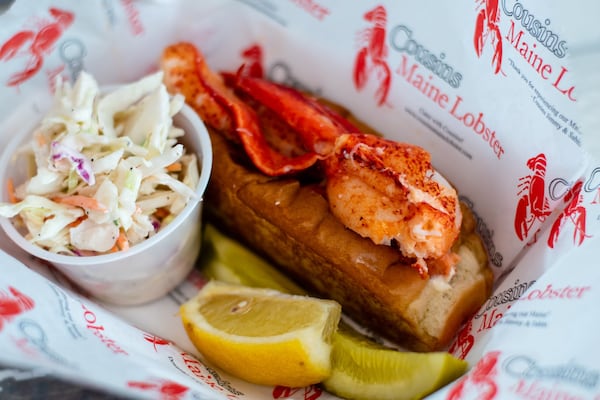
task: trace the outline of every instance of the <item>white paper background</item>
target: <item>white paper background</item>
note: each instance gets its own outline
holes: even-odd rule
[[[132,81],[155,69],[163,47],[178,40],[192,41],[204,52],[212,68],[234,70],[243,62],[242,50],[258,43],[264,52],[263,67],[271,78],[312,90],[341,103],[390,137],[423,145],[431,152],[435,164],[459,189],[479,216],[479,224],[490,250],[501,294],[518,282],[535,282],[528,292],[546,288],[549,282],[558,287],[587,284],[590,288],[579,301],[565,300],[541,302],[512,301],[487,307],[464,333],[476,343],[466,355],[472,366],[489,351],[501,351],[494,374],[484,379],[493,381],[499,398],[550,398],[565,394],[593,399],[600,391],[600,383],[589,386],[549,374],[514,377],[504,363],[516,355],[530,358],[546,369],[573,363],[593,376],[599,373],[593,338],[598,324],[598,272],[593,269],[598,231],[600,175],[595,161],[590,161],[575,142],[583,142],[590,151],[597,154],[597,123],[588,114],[597,107],[597,81],[598,37],[594,16],[600,15],[599,4],[590,0],[574,6],[560,2],[500,2],[508,11],[526,9],[574,49],[574,57],[555,58],[540,44],[534,51],[557,71],[563,66],[569,71],[560,85],[575,85],[578,102],[569,101],[537,73],[507,38],[513,20],[501,8],[498,29],[503,37],[502,74],[493,74],[489,38],[479,59],[473,50],[473,31],[479,6],[477,2],[452,3],[392,1],[351,3],[340,1],[191,1],[139,2],[110,0],[85,2],[39,0],[35,4],[22,0],[0,17],[0,43],[5,43],[18,31],[36,32],[51,21],[50,6],[72,11],[76,17],[44,55],[41,70],[17,87],[0,86],[0,144],[32,121],[27,103],[41,110],[49,95],[53,75],[59,73],[71,77],[84,67],[103,84]],[[176,368],[185,358],[171,345],[154,358],[141,332],[103,314],[115,327],[115,336],[135,354],[117,368],[101,368],[107,348],[86,348],[90,353],[72,352],[57,316],[61,314],[56,290],[4,256],[0,278],[0,291],[11,285],[35,295],[36,304],[45,304],[44,299],[55,299],[45,314],[38,308],[9,322],[0,334],[3,351],[0,361],[28,365],[46,365],[49,370],[118,392],[156,397],[160,379],[169,379],[190,387],[185,398],[203,398],[207,381],[230,398],[274,398],[272,389],[260,389],[231,378],[213,384],[218,372],[202,370],[202,380],[188,368]],[[354,60],[375,24],[362,16],[377,6],[384,8],[386,18],[378,21],[386,30],[381,59],[391,71],[391,91],[383,107],[376,104],[377,73],[372,71],[365,89],[359,92],[351,80]],[[196,288],[189,283],[157,305],[131,309],[112,308],[113,312],[154,335],[170,339],[184,349],[193,352],[179,326],[172,331],[164,321],[178,322],[173,310]],[[544,191],[528,195],[545,197],[555,214],[547,218],[534,218],[525,241],[515,236],[515,216],[521,179],[533,175],[526,162],[541,152],[548,160],[543,181]],[[400,49],[402,27],[409,29],[415,42],[462,74],[461,85],[455,89],[417,62],[415,55]],[[551,249],[547,243],[555,219],[565,205],[564,192],[579,177],[585,182],[581,205],[585,210],[585,238],[581,246],[574,245],[575,223],[582,209],[574,207],[564,217],[556,245]],[[460,113],[482,114],[487,127],[495,131],[504,151],[499,160],[484,139],[448,112],[457,96],[461,96]],[[79,366],[65,369],[19,330],[19,324],[32,318],[52,339],[52,349]],[[408,67],[417,64],[415,71],[449,97],[448,107],[439,107],[402,75],[403,61]],[[536,89],[549,104],[578,126],[580,132],[556,130],[535,103]],[[32,56],[25,44],[12,59],[0,59],[0,85],[27,66]],[[529,319],[530,327],[491,323],[499,314],[549,312],[548,318]],[[440,133],[452,131],[459,151],[424,123],[440,122]],[[563,326],[571,325],[571,344],[555,352]],[[127,386],[127,379],[149,382],[144,390]],[[126,376],[129,361],[146,368]],[[87,369],[81,363],[84,357],[100,360]],[[22,256],[3,239],[2,248],[15,255]],[[523,39],[531,49],[536,40],[524,33]],[[470,397],[464,391],[461,398],[478,398],[473,390]],[[432,397],[446,399],[447,390]],[[292,398],[305,398],[300,390]],[[176,363],[168,358],[177,352]],[[21,349],[18,341],[30,343]]]

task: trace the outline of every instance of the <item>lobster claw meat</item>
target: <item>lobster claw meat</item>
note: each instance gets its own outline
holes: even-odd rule
[[[397,246],[404,256],[415,260],[413,265],[425,279],[432,272],[450,277],[459,257],[450,250],[460,232],[462,216],[456,191],[431,165],[429,153],[418,146],[391,141],[372,134],[361,133],[357,127],[335,111],[303,92],[251,75],[242,67],[235,73],[216,74],[209,69],[203,57],[192,44],[180,43],[166,48],[161,64],[167,89],[172,93],[181,93],[207,124],[225,133],[235,132],[233,139],[240,141],[249,157],[257,168],[267,175],[276,176],[302,171],[319,162],[323,167],[326,191],[332,213],[348,228],[378,244]],[[255,104],[270,110],[293,131],[304,148],[302,153],[292,155],[284,154],[271,147],[265,138]]]
[[[182,42],[170,46],[166,48],[161,59],[161,68],[164,72],[164,82],[169,92],[182,94],[188,103],[208,125],[225,133],[234,131],[238,134],[235,139],[241,142],[246,152],[256,167],[268,176],[276,176],[304,170],[316,163],[321,158],[317,153],[309,152],[293,157],[286,156],[278,152],[269,146],[260,128],[258,118],[254,110],[236,96],[231,89],[226,86],[221,76],[215,73],[208,67],[204,58],[193,44]]]
[[[307,149],[325,157],[331,154],[336,140],[343,133],[358,133],[359,129],[346,119],[314,98],[291,87],[281,85],[261,78],[248,76],[238,73],[235,77],[225,79],[237,89],[248,95],[262,105],[270,109],[298,133]]]

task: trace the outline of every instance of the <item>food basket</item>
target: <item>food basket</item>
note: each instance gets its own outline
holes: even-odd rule
[[[600,14],[597,2],[472,1],[458,2],[361,1],[179,0],[147,1],[113,0],[82,2],[63,0],[16,1],[0,18],[0,140],[2,144],[50,99],[56,75],[73,80],[82,69],[92,73],[102,85],[130,82],[156,70],[161,51],[172,42],[189,41],[201,48],[213,70],[233,71],[243,63],[262,69],[269,78],[337,101],[390,138],[420,145],[431,153],[433,164],[458,188],[462,199],[474,210],[496,280],[492,296],[458,333],[450,351],[470,364],[465,376],[430,395],[430,399],[554,399],[563,398],[596,399],[600,394],[600,356],[595,333],[600,325],[600,272],[597,265],[600,230],[600,170],[596,122],[600,39],[594,17]],[[159,301],[136,307],[111,306],[88,299],[53,269],[25,255],[5,238],[0,255],[0,302],[16,301],[10,287],[32,300],[16,314],[0,314],[0,364],[62,379],[76,384],[132,398],[222,399],[335,399],[317,386],[299,389],[256,386],[236,379],[205,363],[187,339],[177,314],[178,306],[196,293],[204,280],[196,271],[179,287]]]

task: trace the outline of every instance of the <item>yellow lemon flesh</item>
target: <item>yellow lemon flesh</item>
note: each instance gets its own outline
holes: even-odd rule
[[[353,330],[345,324],[341,324],[333,336],[331,359],[331,373],[323,382],[325,389],[338,396],[356,400],[403,399],[419,399],[431,393],[460,376],[466,371],[467,363],[445,352],[429,353],[402,352],[382,346]],[[204,236],[206,248],[210,249],[201,264],[204,273],[215,279],[251,287],[274,288],[295,293],[305,293],[297,285],[271,265],[240,244],[208,225]]]
[[[331,374],[331,340],[340,319],[341,307],[337,302],[312,298],[306,296],[285,294],[271,289],[253,288],[219,282],[211,281],[200,290],[198,295],[181,306],[180,313],[186,331],[191,341],[206,359],[230,374],[255,384],[300,387],[321,382]]]
[[[462,375],[466,371],[467,363],[445,352],[426,353],[404,352],[393,350],[378,344],[349,329],[341,329],[334,337],[332,357],[332,373],[323,383],[325,389],[338,396],[356,400],[399,400],[420,399]]]

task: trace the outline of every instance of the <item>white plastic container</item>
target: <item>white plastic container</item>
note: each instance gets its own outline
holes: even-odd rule
[[[102,301],[122,305],[136,305],[149,302],[162,297],[184,280],[193,267],[200,252],[201,236],[202,197],[207,186],[212,166],[212,149],[208,133],[203,123],[190,106],[184,105],[183,109],[173,117],[174,125],[186,130],[181,140],[187,151],[196,153],[199,161],[200,177],[196,191],[197,197],[190,200],[182,212],[171,222],[149,239],[133,246],[127,250],[103,255],[78,257],[58,254],[47,251],[27,241],[21,232],[16,229],[10,219],[0,217],[0,224],[10,239],[25,251],[38,258],[48,261],[88,294]],[[6,180],[11,177],[16,184],[27,179],[25,160],[14,156],[17,150],[22,144],[31,139],[31,128],[17,132],[4,149],[0,158],[1,184],[0,201],[8,201]]]

